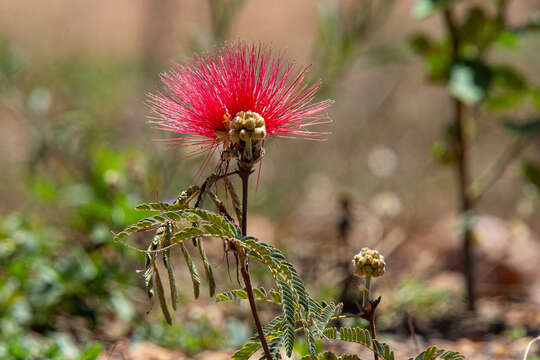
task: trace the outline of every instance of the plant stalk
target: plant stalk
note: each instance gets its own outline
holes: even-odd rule
[[[374,349],[373,353],[374,355],[374,360],[378,360],[378,355],[375,348],[375,344],[373,340],[377,339],[376,338],[375,315],[375,311],[377,304],[374,304],[371,300],[371,280],[372,280],[371,276],[365,276],[365,286],[362,297],[362,305],[364,309],[365,318],[369,323],[369,329],[372,340],[372,345]]]
[[[366,276],[365,279],[365,288],[363,292],[362,305],[362,306],[366,307],[371,299],[371,278],[370,276]]]
[[[459,99],[452,97],[454,117],[453,121],[456,129],[455,142],[455,151],[457,155],[457,163],[456,172],[458,183],[458,188],[460,213],[462,217],[472,212],[473,208],[473,200],[469,191],[470,175],[469,169],[470,155],[469,141],[465,121],[465,104]],[[467,296],[467,310],[474,312],[476,307],[474,256],[473,235],[471,226],[467,225],[463,230],[462,241],[462,247],[463,255],[465,284]],[[448,32],[452,43],[452,65],[459,61],[460,39],[459,32],[453,14],[452,10],[449,6],[443,13],[446,26]]]
[[[257,310],[250,276],[248,267],[246,254],[244,253],[243,249],[239,249],[239,254],[241,273],[245,286],[252,314],[257,330],[258,334],[265,356],[267,360],[272,360],[272,359],[264,333],[260,321]],[[238,173],[242,181],[242,211],[241,228],[243,237],[247,235],[247,220],[248,198],[248,182],[251,171],[250,169],[246,169],[240,168]]]

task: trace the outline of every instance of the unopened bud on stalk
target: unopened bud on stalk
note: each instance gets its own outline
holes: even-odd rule
[[[253,140],[261,140],[265,138],[266,136],[266,132],[263,125],[263,127],[259,127],[254,129],[252,137]]]
[[[373,277],[378,277],[382,276],[385,272],[385,261],[384,256],[377,251],[366,248],[362,248],[358,254],[354,256],[353,260],[354,268],[354,274],[360,277],[364,276]]]
[[[249,111],[239,111],[234,117],[229,124],[230,129],[229,132],[229,141],[234,144],[240,141],[246,142],[250,140],[254,142],[262,140],[266,137],[266,133],[265,122],[261,115],[255,112]]]
[[[248,137],[250,137],[250,135],[248,131],[244,129],[241,129],[239,133],[239,136],[240,140],[245,141],[247,141]]]

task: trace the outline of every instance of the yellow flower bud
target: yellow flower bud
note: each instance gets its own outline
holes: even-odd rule
[[[243,130],[240,130],[239,135],[240,140],[245,141],[250,137],[250,133],[245,129],[241,129]]]
[[[266,136],[266,132],[264,127],[258,127],[253,130],[253,134],[252,136],[253,140],[261,140],[265,138]]]

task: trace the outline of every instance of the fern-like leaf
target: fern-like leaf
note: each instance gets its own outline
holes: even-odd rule
[[[344,327],[337,329],[334,327],[329,327],[324,330],[323,333],[327,338],[350,342],[358,343],[366,347],[371,348],[372,344],[371,337],[368,330],[358,327]]]
[[[163,251],[163,263],[167,270],[168,274],[169,284],[171,296],[171,301],[173,309],[176,310],[178,301],[178,294],[176,286],[176,282],[174,270],[170,261],[170,256],[171,248],[168,248],[171,243],[171,224],[167,223],[164,227],[166,232],[163,235],[163,247],[167,249]]]
[[[235,289],[233,290],[232,290],[216,294],[216,302],[220,302],[233,300],[237,300],[248,299],[248,296],[246,291],[242,289]]]
[[[244,344],[242,348],[235,352],[232,356],[232,360],[248,360],[256,351],[262,347],[260,343],[256,342],[246,342],[248,343]]]
[[[194,294],[195,298],[199,298],[200,278],[194,263],[184,243],[183,242],[179,244],[183,254],[190,273],[193,285]]]
[[[209,287],[209,293],[210,297],[214,296],[216,287],[216,285],[212,269],[205,251],[203,243],[200,238],[197,238],[197,245],[202,261],[205,272],[206,277]]]
[[[172,318],[168,309],[164,293],[163,285],[162,284],[158,269],[155,261],[153,261],[152,265],[153,267],[155,287],[157,291],[159,303],[162,310],[162,312],[166,320],[169,325],[172,325]]]
[[[374,339],[373,342],[374,347],[377,352],[382,358],[384,360],[394,360],[394,355],[393,351],[391,351],[388,345],[384,343],[382,343]]]
[[[141,211],[161,211],[159,212],[167,211],[171,211],[180,210],[185,208],[187,207],[183,204],[177,204],[179,203],[170,204],[162,202],[152,202],[148,203],[144,203],[138,204],[135,208],[136,210]]]
[[[221,232],[224,236],[233,237],[237,236],[237,226],[225,218],[225,217],[209,211],[201,209],[190,209],[185,212],[198,216],[199,219],[217,226],[222,230]]]
[[[304,326],[303,328],[307,344],[309,353],[312,355],[316,355],[316,348],[314,335],[308,327]]]
[[[270,340],[268,343],[268,347],[270,352],[271,357],[273,360],[277,360],[282,359],[281,354],[281,348],[283,340],[281,333],[276,333]],[[258,359],[261,360],[266,360],[265,354],[261,354],[263,355]]]
[[[295,338],[294,326],[295,322],[295,301],[293,297],[291,287],[284,281],[280,279],[278,281],[282,296],[282,307],[285,321],[284,323],[283,334],[284,338],[283,341],[287,356],[291,356],[294,344]]]
[[[309,310],[308,295],[306,291],[304,283],[301,279],[293,265],[288,262],[283,262],[282,266],[286,267],[290,273],[291,283],[292,287],[295,292],[298,299],[298,303],[305,309],[307,318],[309,315]]]
[[[437,359],[450,360],[460,360],[465,358],[464,355],[458,352],[448,350],[440,349],[434,346],[429,347],[414,358],[414,360],[433,360]],[[408,359],[413,360],[413,358]]]
[[[136,223],[127,227],[127,228],[120,232],[115,235],[114,240],[120,240],[125,238],[137,232],[148,229],[152,227],[157,225],[161,225],[168,221],[178,221],[182,219],[184,210],[167,211],[157,215],[141,219]]]

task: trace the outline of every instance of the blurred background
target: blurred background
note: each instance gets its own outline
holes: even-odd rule
[[[326,142],[269,140],[259,187],[251,195],[250,233],[285,250],[317,298],[341,300],[348,306],[358,290],[348,271],[351,257],[365,246],[376,248],[387,257],[388,273],[375,286],[383,298],[379,322],[382,333],[406,354],[413,351],[417,341],[442,344],[477,359],[515,358],[530,338],[540,334],[540,226],[539,217],[540,139],[536,135],[476,206],[475,236],[478,252],[479,321],[470,322],[464,309],[455,172],[440,162],[441,141],[453,116],[447,88],[433,83],[425,75],[426,66],[437,66],[436,56],[427,65],[414,51],[422,32],[438,38],[445,32],[440,15],[420,21],[410,14],[415,1],[369,0],[273,0],[119,0],[103,2],[76,0],[8,0],[0,2],[0,248],[0,359],[16,359],[108,359],[226,359],[252,332],[247,304],[220,305],[206,295],[195,302],[190,291],[189,276],[178,270],[182,304],[172,327],[166,325],[159,310],[146,299],[138,269],[143,267],[142,255],[112,242],[112,231],[118,231],[142,216],[132,208],[139,202],[172,199],[184,188],[203,179],[194,177],[203,158],[183,158],[183,153],[152,141],[165,136],[146,125],[145,94],[159,86],[158,74],[196,52],[210,50],[227,40],[261,41],[286,51],[299,64],[313,64],[310,77],[324,80],[320,97],[337,101],[330,111],[333,122],[320,128],[331,133]],[[482,174],[517,136],[500,126],[502,119],[538,117],[540,102],[540,37],[533,31],[500,42],[488,53],[491,61],[511,64],[520,74],[511,94],[519,100],[473,107],[472,174]],[[517,28],[540,12],[539,0],[508,1],[507,23]],[[211,260],[222,278],[218,292],[237,287],[233,261],[229,278],[221,243],[206,246]],[[464,1],[457,5],[457,14],[465,16],[466,8],[477,5],[489,13],[496,1]],[[263,318],[270,318],[272,307],[263,307]],[[149,239],[142,235],[133,242],[142,245]],[[297,354],[306,353],[300,343]]]

